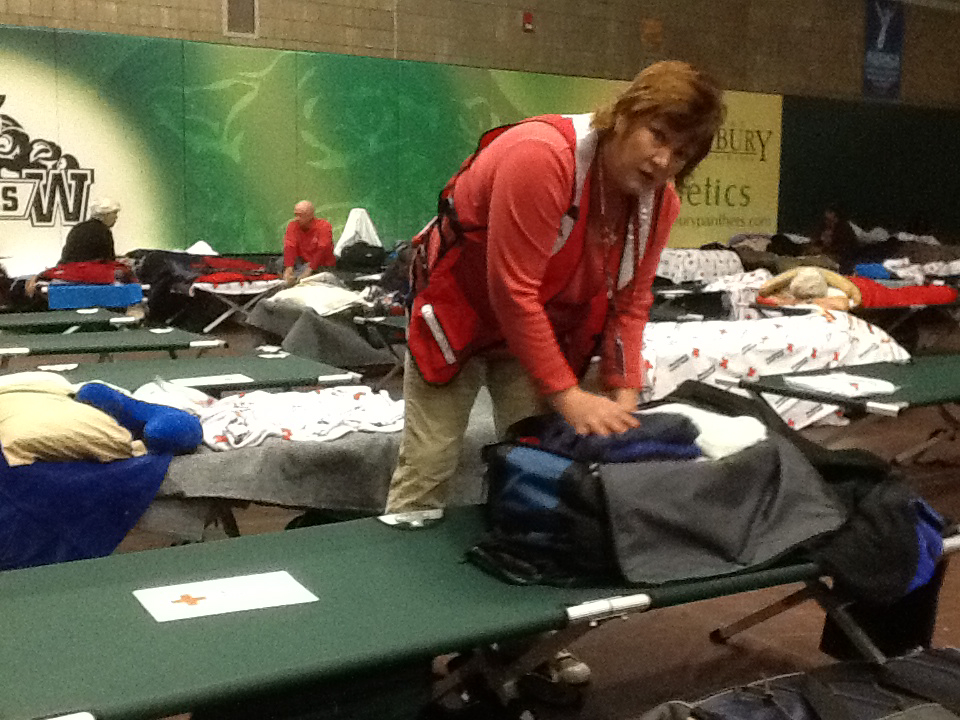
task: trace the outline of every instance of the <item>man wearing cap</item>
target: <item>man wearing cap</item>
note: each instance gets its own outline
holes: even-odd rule
[[[297,203],[294,209],[295,218],[288,224],[284,237],[284,271],[283,278],[286,284],[290,286],[314,273],[321,267],[333,267],[335,263],[331,224],[327,220],[315,217],[315,208],[311,202],[305,200]],[[298,275],[296,269],[299,260],[303,266]]]
[[[58,264],[88,261],[115,261],[116,255],[111,229],[116,223],[120,207],[116,201],[108,198],[102,198],[91,201],[89,210],[90,218],[74,226],[69,232]]]

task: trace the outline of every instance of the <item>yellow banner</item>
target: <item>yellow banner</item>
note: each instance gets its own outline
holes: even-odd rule
[[[727,114],[724,124],[715,137],[710,153],[687,180],[683,188],[678,189],[683,207],[671,234],[670,247],[697,247],[712,242],[724,242],[734,235],[744,233],[776,233],[777,226],[781,139],[782,96],[729,91],[725,95]]]

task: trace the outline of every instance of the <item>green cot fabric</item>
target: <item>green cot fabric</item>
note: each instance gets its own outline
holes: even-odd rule
[[[789,374],[793,376],[812,376],[826,374],[840,370],[850,374],[889,381],[899,388],[894,393],[860,398],[846,398],[828,393],[792,387],[785,382],[784,375],[763,376],[745,386],[755,391],[837,404],[849,407],[860,407],[866,400],[884,403],[902,403],[909,407],[942,404],[960,399],[960,355],[917,356],[904,363],[876,363]]]
[[[108,330],[120,327],[131,327],[139,323],[138,319],[101,308],[96,308],[91,312],[79,312],[75,310],[58,310],[16,313],[0,313],[0,332],[61,332],[75,326],[80,330]]]
[[[211,338],[173,328],[166,329],[162,332],[153,332],[148,329],[140,328],[122,332],[110,331],[98,331],[68,334],[6,333],[0,334],[0,355],[41,355],[128,352],[157,350],[162,351],[187,349],[195,342],[210,342]]]
[[[0,615],[5,625],[0,637],[0,719],[25,720],[76,711],[89,711],[99,720],[118,720],[169,715],[228,698],[255,697],[322,681],[339,682],[376,670],[430,658],[437,654],[565,626],[565,608],[588,600],[638,592],[636,588],[613,587],[572,589],[504,584],[463,560],[464,553],[483,533],[482,507],[452,508],[441,522],[421,530],[404,530],[382,524],[374,518],[296,530],[0,573]],[[319,598],[318,602],[156,624],[131,593],[138,589],[280,570],[285,570]],[[748,577],[731,584],[696,583],[693,588],[660,588],[664,605],[811,577],[810,566]]]
[[[226,390],[250,390],[262,388],[286,388],[350,383],[355,376],[342,369],[311,360],[291,355],[281,357],[235,356],[126,361],[113,363],[85,364],[61,373],[71,382],[78,383],[100,380],[131,391],[158,378],[170,381],[189,378],[191,387],[213,394]],[[229,379],[228,375],[243,375],[249,380]]]

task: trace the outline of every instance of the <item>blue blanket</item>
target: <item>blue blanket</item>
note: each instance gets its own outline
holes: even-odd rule
[[[165,475],[172,456],[153,454],[105,463],[81,461],[73,462],[40,462],[11,468],[0,453],[0,570],[19,568],[108,555],[113,551],[151,503]]]

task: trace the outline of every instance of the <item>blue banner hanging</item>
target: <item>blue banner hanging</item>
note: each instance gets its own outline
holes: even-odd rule
[[[868,98],[896,101],[900,96],[901,72],[904,38],[904,12],[902,4],[899,0],[866,0],[865,25],[865,50],[863,80],[863,95]]]

